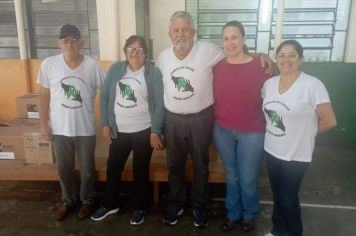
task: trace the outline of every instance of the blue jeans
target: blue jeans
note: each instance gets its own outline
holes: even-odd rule
[[[222,127],[222,126],[216,123],[214,125],[213,134],[215,145],[224,164],[226,175],[226,186],[227,190],[226,197],[227,219],[237,220],[242,217],[246,220],[251,220],[255,218],[259,207],[259,186],[258,179],[261,160],[264,152],[263,150],[264,140],[264,132],[242,132]]]
[[[301,183],[307,169],[310,164],[309,162],[289,161],[285,161],[277,158],[266,152],[266,160],[270,183],[273,194],[273,203],[274,201],[272,218],[273,226],[271,233],[278,236],[282,235],[301,236],[303,231],[300,203],[298,195]]]

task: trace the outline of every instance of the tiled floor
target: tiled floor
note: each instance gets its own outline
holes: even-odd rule
[[[208,211],[210,219],[210,225],[205,229],[196,229],[193,225],[191,210],[188,206],[184,214],[179,220],[178,226],[168,227],[160,224],[160,218],[166,206],[167,185],[162,183],[161,205],[153,207],[149,210],[144,224],[140,226],[132,226],[128,223],[131,212],[127,195],[122,196],[123,206],[118,215],[111,216],[99,222],[94,222],[90,220],[78,221],[75,214],[62,222],[56,222],[54,216],[55,206],[60,198],[60,191],[58,182],[36,182],[0,181],[0,236],[43,235],[49,236],[60,235],[77,236],[104,235],[200,235],[243,235],[260,236],[268,232],[271,226],[271,194],[264,164],[262,164],[260,183],[261,187],[261,203],[260,212],[256,220],[257,229],[250,233],[244,233],[238,228],[228,233],[222,232],[219,227],[224,217],[224,185],[211,185],[211,201]],[[301,201],[303,205],[302,210],[304,225],[304,236],[324,236],[328,235],[347,236],[356,235],[356,140],[346,139],[321,138],[317,143],[314,160],[305,177],[300,194]],[[99,200],[104,184],[98,184]],[[129,184],[125,184],[124,189],[129,190]]]

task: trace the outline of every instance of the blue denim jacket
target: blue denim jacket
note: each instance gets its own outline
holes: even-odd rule
[[[116,86],[119,80],[126,74],[127,70],[128,63],[127,61],[117,62],[112,65],[111,66],[105,78],[103,86],[101,90],[100,101],[100,126],[110,126],[112,131],[112,138],[116,138],[118,133],[114,112],[114,105],[116,93]],[[164,117],[163,87],[161,71],[156,67],[148,62],[146,62],[144,66],[145,66],[145,81],[147,86],[148,94],[148,100],[149,110],[151,117],[152,122],[151,127],[151,132],[159,134],[161,137],[162,132]]]

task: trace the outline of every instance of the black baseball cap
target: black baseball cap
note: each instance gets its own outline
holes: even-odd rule
[[[67,36],[71,36],[77,39],[80,39],[81,37],[81,35],[79,30],[76,26],[69,24],[65,24],[67,25],[63,25],[61,28],[59,36],[60,39],[65,37]]]

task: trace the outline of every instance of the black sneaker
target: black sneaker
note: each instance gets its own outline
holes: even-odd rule
[[[209,222],[208,223],[207,217],[204,211],[205,210],[199,209],[195,209],[193,210],[194,222],[194,226],[198,227],[199,228],[203,228],[207,226],[208,226]]]
[[[134,210],[134,211],[131,217],[130,222],[131,225],[139,225],[143,223],[144,221],[144,219],[145,211],[139,210]]]
[[[183,214],[184,210],[183,208],[170,208],[167,213],[163,216],[162,220],[162,224],[163,223],[167,225],[173,226],[177,224],[178,222],[178,216],[181,216]]]
[[[119,208],[115,208],[111,210],[105,208],[105,207],[101,207],[95,211],[91,216],[91,219],[95,221],[99,221],[107,217],[108,215],[116,213],[119,211]]]

